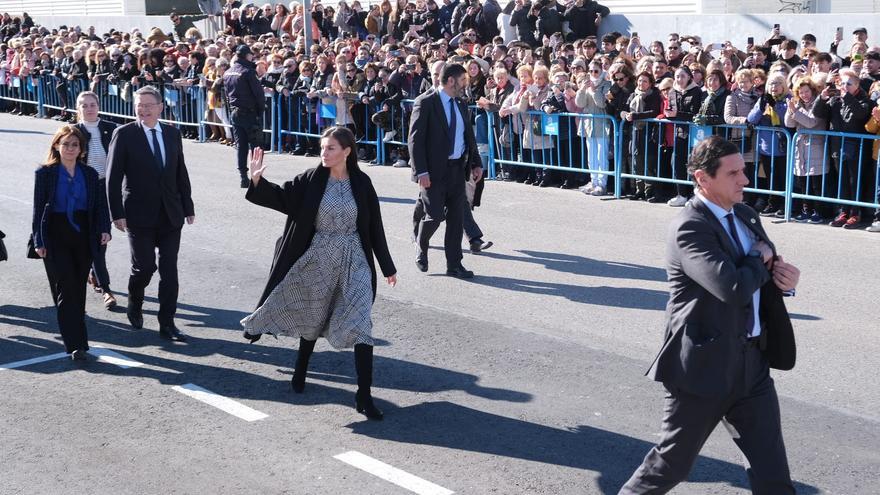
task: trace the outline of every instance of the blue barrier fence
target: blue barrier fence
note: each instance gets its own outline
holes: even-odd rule
[[[880,136],[824,131],[800,130],[793,134],[783,127],[752,127],[728,125],[705,126],[688,122],[654,119],[625,122],[608,115],[526,112],[503,116],[472,107],[472,118],[489,178],[521,170],[537,169],[559,173],[590,174],[604,186],[606,179],[614,179],[614,197],[621,197],[623,181],[630,180],[690,187],[691,181],[683,167],[695,143],[710,134],[719,134],[736,143],[753,167],[749,169],[750,186],[745,190],[778,202],[789,220],[796,203],[823,203],[843,207],[880,209],[880,163],[871,153]],[[323,100],[299,94],[285,95],[269,95],[262,121],[270,151],[280,152],[291,145],[311,147],[317,153],[317,139],[328,125],[345,124],[354,130],[361,146],[373,149],[377,163],[387,163],[391,146],[408,146],[409,121],[413,99],[389,104],[383,125],[375,125],[372,118],[383,107],[364,104],[353,97],[343,105],[336,105],[336,97]],[[86,79],[65,81],[49,74],[38,77],[9,76],[0,86],[0,100],[20,105],[33,105],[38,115],[45,118],[50,110],[73,112],[77,94],[90,88]],[[164,101],[163,122],[197,129],[201,142],[205,140],[205,126],[233,127],[229,122],[207,121],[207,91],[203,86],[159,85]],[[131,84],[103,81],[93,86],[101,99],[102,114],[122,119],[135,119]]]

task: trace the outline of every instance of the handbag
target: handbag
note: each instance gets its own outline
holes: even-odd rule
[[[27,246],[27,252],[26,257],[29,259],[42,259],[37,253],[34,246],[34,241],[33,234],[31,234],[28,241]]]
[[[1,231],[0,232],[0,261],[7,261],[8,259],[8,253],[5,244],[3,240],[5,238],[5,234]]]

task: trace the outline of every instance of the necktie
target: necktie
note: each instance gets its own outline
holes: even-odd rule
[[[726,217],[731,235],[736,243],[738,249],[741,256],[745,254],[745,251],[738,234],[734,219],[733,213],[727,213]]]
[[[449,156],[453,156],[455,149],[455,142],[457,126],[457,123],[455,107],[455,100],[451,98],[449,102],[450,106],[449,143]]]
[[[728,213],[726,216],[731,235],[735,242],[741,256],[745,254],[745,251],[738,234],[734,219],[733,213]],[[754,328],[755,322],[753,299],[750,299],[747,310],[748,312],[746,318],[746,337],[751,336]]]
[[[154,159],[160,171],[164,169],[164,162],[162,158],[161,150],[156,129],[151,129],[152,139],[152,145],[153,149]]]

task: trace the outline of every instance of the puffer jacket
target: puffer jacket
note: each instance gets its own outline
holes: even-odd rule
[[[794,174],[798,176],[813,176],[827,173],[825,150],[826,136],[820,135],[802,134],[795,140],[794,159]],[[827,121],[815,115],[815,110],[820,98],[815,98],[811,103],[805,104],[801,100],[796,104],[795,111],[786,113],[785,118],[785,125],[798,131],[805,130],[811,130],[824,131],[827,127]]]
[[[585,89],[579,89],[575,98],[575,104],[581,109],[581,113],[592,115],[606,115],[606,111],[607,101],[606,96],[612,84],[609,80],[602,78],[595,84],[593,88]],[[608,119],[582,118],[579,127],[578,134],[587,138],[606,138],[609,131],[609,123]]]

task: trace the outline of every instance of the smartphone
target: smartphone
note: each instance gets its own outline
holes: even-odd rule
[[[777,32],[780,28],[780,24],[776,23],[778,24],[774,24],[774,30],[777,30]]]
[[[631,38],[636,38],[638,37],[638,33],[637,32],[633,32]]]
[[[754,37],[748,37],[747,40],[747,44],[749,45],[753,45],[754,43]]]
[[[836,27],[837,37],[842,39],[843,35],[843,27]]]
[[[809,63],[809,59],[805,58],[800,61],[801,65],[806,68],[807,67]]]

